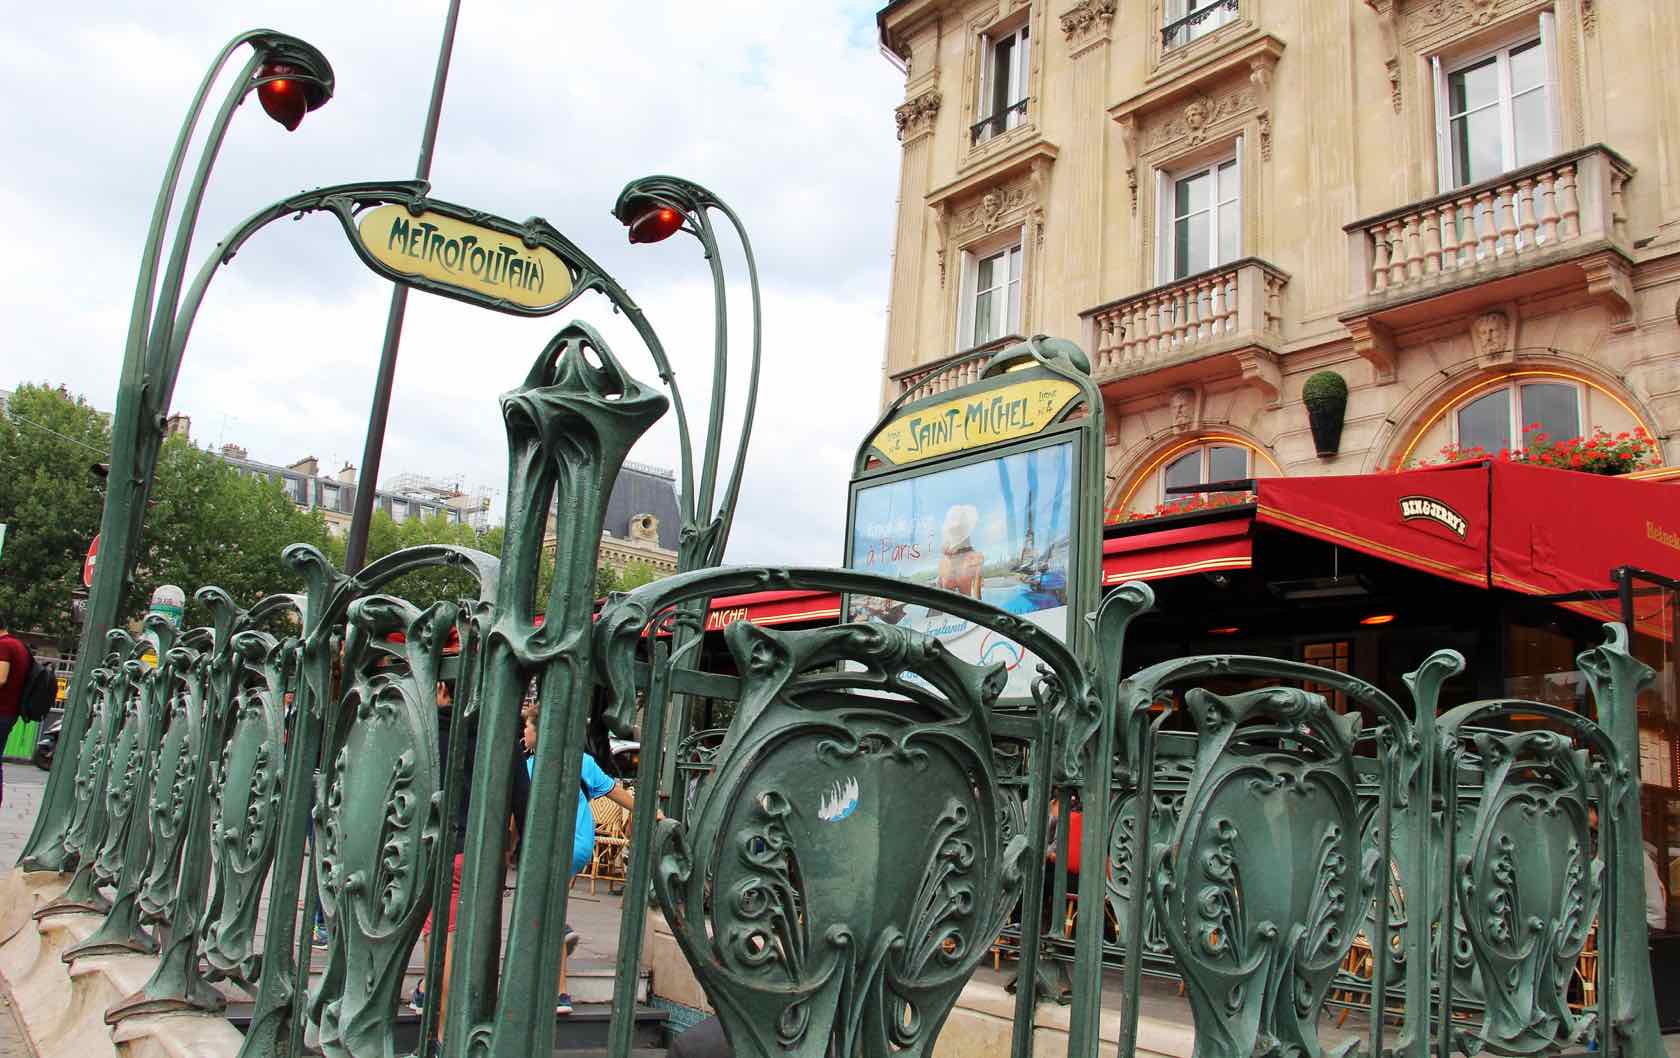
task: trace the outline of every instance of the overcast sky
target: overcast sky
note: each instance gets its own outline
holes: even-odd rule
[[[902,77],[878,52],[870,2],[761,0],[573,4],[559,0],[464,0],[432,176],[434,196],[518,219],[541,214],[598,260],[636,297],[669,348],[696,431],[709,395],[712,323],[709,273],[692,238],[633,248],[608,212],[622,184],[645,173],[677,173],[710,187],[738,210],[755,242],[765,301],[765,365],[746,483],[728,561],[839,563],[849,457],[877,411],[898,159],[891,109],[902,96]],[[337,96],[289,134],[249,99],[222,148],[198,228],[192,267],[240,217],[300,189],[354,180],[412,178],[446,2],[103,2],[36,6],[29,17],[1,20],[0,207],[11,235],[0,259],[0,389],[26,381],[62,383],[103,409],[112,407],[138,261],[166,156],[202,71],[229,36],[258,25],[298,35],[321,48],[336,68]],[[268,227],[219,276],[197,321],[172,407],[191,416],[197,443],[237,442],[259,461],[282,464],[315,454],[326,471],[359,459],[391,286],[362,267],[328,215]],[[519,383],[548,337],[574,315],[596,323],[634,376],[657,385],[650,358],[630,330],[593,294],[553,318],[524,321],[417,292],[410,297],[381,480],[414,471],[490,491],[498,513],[505,495],[505,441],[495,397]],[[676,435],[669,416],[642,441],[632,458],[675,468]],[[748,315],[744,288],[731,315],[734,381],[745,376]],[[725,244],[731,275],[743,275],[736,247]]]

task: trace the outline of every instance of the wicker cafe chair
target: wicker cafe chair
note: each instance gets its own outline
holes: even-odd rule
[[[625,861],[629,840],[628,828],[629,814],[622,806],[604,797],[591,801],[590,808],[595,821],[596,838],[591,861],[573,881],[574,886],[578,878],[588,878],[590,882],[590,894],[595,895],[599,881],[622,882],[626,878]]]

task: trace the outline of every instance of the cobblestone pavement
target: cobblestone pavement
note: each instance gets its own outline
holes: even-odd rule
[[[3,764],[4,778],[4,796],[0,808],[0,870],[8,869],[16,863],[31,830],[41,799],[47,773],[30,764],[7,761]]]
[[[40,804],[46,773],[29,764],[8,761],[4,765],[4,799],[0,806],[0,870],[9,870],[20,854],[28,836]],[[0,1058],[35,1058],[35,1051],[28,1042],[8,996],[0,993]]]
[[[32,1046],[28,1043],[9,998],[0,996],[0,1058],[35,1058],[35,1052]]]

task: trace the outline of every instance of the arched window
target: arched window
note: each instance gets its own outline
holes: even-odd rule
[[[1455,408],[1453,416],[1455,444],[1460,451],[1478,448],[1488,453],[1524,447],[1524,432],[1535,425],[1552,440],[1581,436],[1583,422],[1581,386],[1571,382],[1547,381],[1506,385],[1479,393]]]
[[[1161,471],[1163,501],[1168,502],[1188,494],[1182,492],[1174,493],[1171,489],[1250,478],[1252,473],[1250,452],[1247,447],[1231,444],[1209,443],[1196,446],[1173,458]]]

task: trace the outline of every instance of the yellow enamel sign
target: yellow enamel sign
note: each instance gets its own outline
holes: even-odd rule
[[[401,275],[422,278],[482,298],[500,299],[536,311],[557,305],[572,292],[572,275],[563,260],[547,247],[528,248],[520,238],[427,210],[415,216],[402,204],[387,204],[365,212],[358,220],[357,234],[364,250],[384,266]]]
[[[890,464],[901,465],[1035,434],[1046,428],[1081,390],[1075,383],[1061,379],[1041,377],[910,411],[884,426],[871,443]]]

